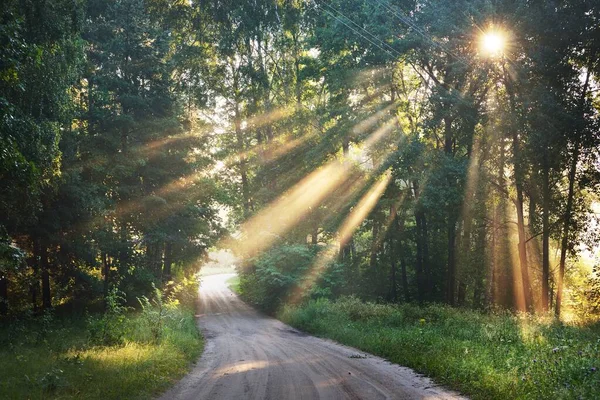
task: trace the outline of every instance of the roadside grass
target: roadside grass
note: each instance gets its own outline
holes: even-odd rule
[[[414,305],[381,305],[363,302],[350,296],[334,302],[324,299],[314,300],[300,306],[285,305],[277,315],[282,321],[310,333],[337,341],[380,356],[392,362],[409,367],[475,399],[600,399],[600,328],[598,324],[590,326],[564,325],[553,321],[551,317],[546,318],[505,313],[490,314],[435,305],[421,307]]]
[[[226,281],[226,283],[230,289],[231,290],[235,293],[239,295],[240,295],[241,291],[240,290],[240,279],[237,275],[230,278]]]
[[[185,375],[193,361],[197,359],[203,348],[203,340],[196,326],[193,308],[179,305],[171,310],[161,323],[162,329],[160,340],[153,340],[155,329],[146,312],[126,313],[120,323],[123,333],[122,342],[112,345],[97,345],[90,338],[88,317],[65,319],[46,316],[13,322],[10,326],[0,327],[0,399],[147,399],[166,389]]]
[[[220,274],[228,274],[237,272],[234,265],[204,265],[200,270],[200,276],[208,276]]]

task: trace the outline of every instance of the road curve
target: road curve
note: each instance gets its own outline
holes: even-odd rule
[[[166,400],[177,399],[181,400],[264,399],[276,400],[299,399],[462,399],[460,395],[444,389],[432,383],[429,379],[419,376],[410,369],[389,363],[381,358],[365,354],[355,349],[304,334],[277,320],[263,315],[248,306],[229,290],[226,282],[233,274],[204,277],[200,289],[200,312],[198,323],[206,339],[205,351],[191,372],[159,399]]]

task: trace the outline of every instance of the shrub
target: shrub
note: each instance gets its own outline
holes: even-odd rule
[[[92,344],[101,345],[113,345],[122,343],[126,334],[125,313],[129,308],[124,305],[126,301],[124,294],[116,288],[112,288],[109,292],[105,300],[105,304],[106,308],[105,313],[100,316],[92,316],[88,317],[88,327],[89,339]]]
[[[198,273],[190,277],[183,277],[179,283],[169,282],[166,287],[165,291],[168,295],[169,301],[177,301],[185,307],[193,309],[195,307],[198,296],[199,284],[200,278]]]
[[[147,331],[151,333],[151,341],[158,344],[161,340],[163,332],[164,321],[167,316],[167,314],[163,297],[163,293],[153,285],[154,295],[153,301],[144,296],[137,298],[142,310],[141,315],[141,321],[148,327]]]
[[[325,270],[321,272],[318,280],[308,288],[303,288],[303,281],[310,272],[322,247],[307,245],[281,245],[271,249],[260,256],[245,262],[247,266],[241,271],[239,287],[240,293],[246,301],[269,313],[276,311],[289,297],[290,293],[297,290],[301,293],[303,298],[334,297],[342,286],[342,270],[338,263],[330,263]]]

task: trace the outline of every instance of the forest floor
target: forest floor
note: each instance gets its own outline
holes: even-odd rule
[[[281,320],[305,332],[336,341],[382,357],[392,362],[412,368],[430,377],[438,383],[446,385],[476,399],[600,399],[600,325],[569,325],[557,323],[551,318],[542,318],[529,315],[516,316],[508,313],[490,314],[436,305],[421,307],[414,305],[380,305],[369,303],[350,297],[333,302],[323,299],[310,302],[301,306],[285,306],[278,315]]]
[[[90,317],[64,318],[47,315],[14,322],[5,327],[0,327],[0,399],[147,399],[165,390],[188,372],[191,363],[197,359],[203,348],[203,340],[197,329],[193,310],[180,307],[169,314],[175,318],[165,318],[160,342],[153,339],[152,321],[147,321],[147,316],[139,312],[125,313],[119,321],[119,331],[123,336],[119,342],[110,345],[94,343],[90,338],[90,332],[99,329],[104,332],[108,327],[101,318],[90,323]]]
[[[163,400],[230,399],[378,399],[383,398],[420,399],[457,399],[461,397],[434,384],[428,379],[417,375],[412,370],[392,364],[378,357],[326,340],[304,334],[281,322],[258,312],[239,299],[227,286],[235,283],[232,274],[207,276],[203,278],[200,293],[200,315],[199,322],[206,340],[205,352],[190,374],[163,396]]]

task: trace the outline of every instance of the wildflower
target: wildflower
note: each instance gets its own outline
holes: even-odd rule
[[[557,353],[559,350],[559,348],[557,347],[553,348],[552,351],[553,353]]]
[[[592,372],[596,372],[597,370],[597,368],[595,367],[591,367],[590,370]]]
[[[422,318],[419,320],[421,324],[425,324],[426,320],[423,318]]]

